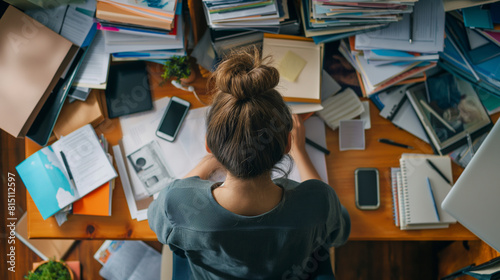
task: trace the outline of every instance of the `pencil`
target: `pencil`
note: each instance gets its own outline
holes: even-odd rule
[[[426,177],[427,181],[427,183],[431,196],[432,200],[436,215],[438,221],[440,221],[440,218],[436,203],[434,194],[432,188],[429,178],[430,177]]]
[[[318,144],[306,137],[306,143],[310,145],[318,150],[322,152],[326,155],[329,155],[330,153],[331,152],[327,149]]]
[[[450,180],[443,174],[431,160],[427,159],[426,160],[426,161],[431,167],[433,169],[449,184],[451,184]]]

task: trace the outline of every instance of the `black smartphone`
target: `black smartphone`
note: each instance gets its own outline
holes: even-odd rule
[[[371,210],[378,209],[380,205],[379,177],[379,171],[375,168],[359,168],[355,170],[355,199],[356,205],[359,209],[364,210]]]
[[[175,140],[183,121],[188,112],[191,104],[187,101],[174,96],[170,100],[168,104],[162,119],[156,132],[157,136],[171,142]]]

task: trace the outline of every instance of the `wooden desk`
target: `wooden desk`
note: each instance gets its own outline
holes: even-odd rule
[[[339,151],[338,132],[327,128],[327,144],[332,153],[326,157],[330,185],[335,189],[342,203],[350,213],[352,225],[350,240],[477,240],[476,236],[459,224],[455,224],[446,229],[403,231],[394,225],[392,211],[390,167],[399,166],[399,159],[402,153],[406,152],[425,153],[432,153],[431,147],[405,131],[398,129],[390,122],[380,117],[374,105],[370,101],[370,111],[372,128],[366,132],[366,150],[360,151]],[[138,222],[131,219],[120,180],[118,178],[113,194],[112,217],[72,216],[60,228],[53,217],[43,221],[31,197],[27,194],[29,234],[30,238],[110,239],[129,239],[156,240],[156,236],[150,229],[147,221]],[[358,167],[377,167],[380,173],[381,206],[377,211],[362,211],[357,209],[354,202],[354,170]],[[194,109],[203,105],[195,99],[192,93],[179,90],[168,83],[159,87],[161,68],[151,64],[150,69],[150,81],[154,99],[166,96],[178,96],[191,102]],[[122,136],[119,120],[108,120],[96,129],[97,133],[104,132],[111,145],[116,145]],[[377,138],[390,138],[395,141],[412,145],[417,149],[412,150],[386,145],[378,142]],[[206,85],[206,80],[199,77],[194,85],[204,102],[209,102],[210,96],[204,94]],[[26,140],[26,157],[41,148],[32,141]],[[463,169],[453,163],[453,170],[455,181]],[[498,119],[498,113],[493,120]]]

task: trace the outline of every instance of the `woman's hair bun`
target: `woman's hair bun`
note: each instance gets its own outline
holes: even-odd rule
[[[229,58],[220,64],[212,77],[215,81],[215,87],[224,93],[230,94],[239,100],[246,100],[255,97],[276,87],[279,82],[279,71],[274,67],[267,65],[264,60],[269,58],[261,59],[260,53],[255,47],[251,50],[243,51],[231,54]]]

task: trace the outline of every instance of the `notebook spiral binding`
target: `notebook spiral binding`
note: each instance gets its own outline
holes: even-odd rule
[[[411,216],[409,210],[410,209],[408,192],[407,187],[408,185],[406,173],[407,172],[406,165],[404,160],[400,160],[401,171],[402,183],[401,188],[402,190],[404,210],[405,220],[406,223],[411,223]]]
[[[398,183],[397,173],[400,172],[400,168],[395,167],[391,167],[391,186],[393,202],[393,214],[394,222],[396,226],[399,226],[399,220],[400,220],[399,216],[399,212],[398,199],[399,201],[397,189]]]

